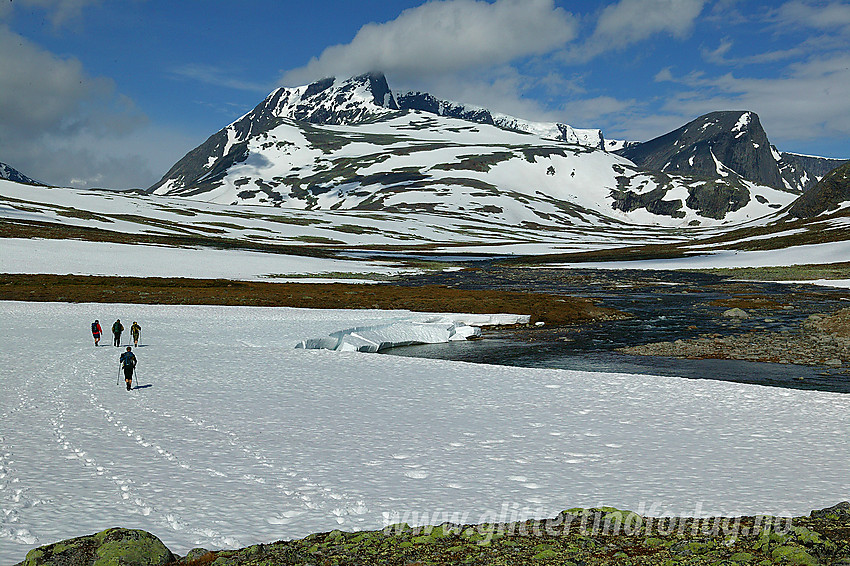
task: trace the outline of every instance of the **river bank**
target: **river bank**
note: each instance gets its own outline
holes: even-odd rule
[[[774,363],[839,368],[850,375],[850,307],[836,312],[810,315],[796,331],[786,330],[775,332],[760,330],[752,330],[739,334],[728,336],[716,334],[703,336],[693,339],[657,342],[618,349],[627,354],[696,359],[730,359]],[[743,327],[751,316],[742,309],[731,309],[724,314],[739,321]]]
[[[657,375],[721,380],[797,389],[812,389],[850,393],[845,342],[832,339],[828,329],[835,322],[831,315],[849,306],[850,290],[799,283],[779,283],[767,281],[745,281],[729,278],[734,274],[678,271],[518,268],[489,265],[479,269],[406,278],[404,284],[438,283],[452,288],[504,290],[533,289],[555,295],[589,297],[602,306],[629,314],[629,318],[617,321],[486,331],[483,340],[473,344],[400,347],[389,354],[512,366]],[[711,341],[712,355],[684,356],[688,345]],[[801,333],[802,324],[822,318],[821,328]],[[725,312],[735,309],[746,311],[748,318],[724,317]],[[764,356],[751,344],[766,341]],[[795,270],[789,274],[797,278],[803,274]]]

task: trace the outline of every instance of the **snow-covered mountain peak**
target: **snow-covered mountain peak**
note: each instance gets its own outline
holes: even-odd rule
[[[381,117],[399,109],[384,75],[380,73],[369,73],[342,80],[331,77],[320,80],[308,85],[292,88],[281,87],[272,92],[252,113],[267,113],[277,118],[287,118],[295,120],[321,124],[352,124]]]

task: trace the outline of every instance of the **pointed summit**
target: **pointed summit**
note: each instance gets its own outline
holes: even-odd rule
[[[744,179],[782,190],[787,189],[781,175],[778,160],[756,113],[748,111],[720,111],[706,114],[669,133],[649,141],[627,147],[617,152],[645,169],[672,173],[696,175],[714,178],[736,175]]]

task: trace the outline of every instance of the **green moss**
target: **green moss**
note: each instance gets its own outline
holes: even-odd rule
[[[818,562],[802,548],[790,546],[779,546],[772,551],[771,556],[775,561],[793,566],[817,566]]]
[[[546,549],[536,554],[531,558],[534,560],[550,560],[558,557],[559,555],[557,552],[551,549]]]
[[[97,552],[98,558],[92,566],[123,566],[127,564],[162,565],[170,563],[172,558],[170,551],[158,539],[148,536],[144,536],[137,539],[128,538],[107,542],[98,547]]]
[[[397,523],[389,525],[383,528],[383,532],[386,534],[397,534],[412,530],[409,524],[405,522],[406,523]]]
[[[729,559],[733,562],[740,563],[747,563],[751,562],[754,558],[752,554],[745,552],[737,552],[732,555]]]
[[[40,559],[44,556],[45,552],[39,548],[37,548],[28,552],[25,559],[24,566],[33,566],[37,564]]]
[[[818,533],[804,527],[796,526],[792,530],[798,542],[807,545],[813,545],[822,544],[823,541]]]

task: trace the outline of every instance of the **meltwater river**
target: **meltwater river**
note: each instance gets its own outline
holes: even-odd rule
[[[731,281],[715,275],[679,271],[516,269],[484,266],[480,269],[411,278],[401,284],[442,284],[456,287],[530,291],[595,298],[600,304],[631,314],[632,319],[570,327],[485,331],[484,340],[394,348],[385,352],[391,355],[446,359],[498,365],[677,376],[690,378],[724,380],[799,389],[814,389],[850,394],[850,374],[847,367],[834,369],[787,364],[777,364],[731,360],[691,360],[622,354],[616,348],[654,342],[693,338],[703,334],[729,335],[753,330],[776,331],[796,331],[808,316],[850,306],[850,291],[810,285]],[[741,322],[730,321],[721,313],[735,303],[746,305],[751,318]]]

